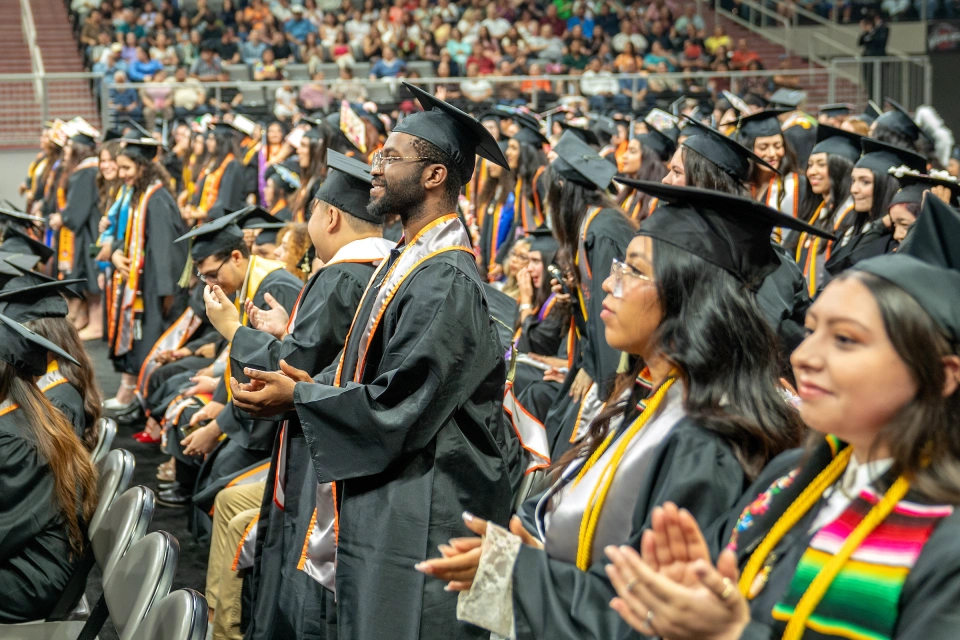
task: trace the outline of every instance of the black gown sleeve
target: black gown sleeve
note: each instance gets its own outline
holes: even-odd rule
[[[523,546],[513,570],[514,604],[518,630],[529,629],[533,637],[554,640],[569,640],[617,638],[626,625],[607,604],[616,594],[605,573],[606,558],[596,558],[588,571],[582,571],[572,564],[552,559],[542,550]],[[654,507],[670,501],[691,512],[702,528],[726,513],[741,495],[745,482],[744,472],[728,444],[716,435],[708,432],[687,419],[677,424],[656,450],[634,510],[632,531],[624,533],[624,542],[638,549],[642,532],[650,526],[650,513]]]
[[[188,243],[174,243],[176,239],[185,233],[186,229],[173,196],[167,188],[161,188],[152,195],[149,201],[146,225],[146,248],[143,273],[143,294],[159,297],[175,295],[181,291],[179,284],[187,258]]]
[[[308,441],[320,482],[380,475],[396,461],[420,451],[429,444],[458,408],[463,407],[496,367],[505,368],[499,343],[480,286],[455,267],[440,261],[410,275],[385,314],[381,330],[391,337],[385,342],[376,377],[367,384],[348,382],[339,387],[313,383],[297,383],[294,393],[295,408]]]
[[[82,440],[87,424],[87,418],[83,398],[78,389],[68,382],[62,382],[44,392],[46,397],[68,420],[73,426],[76,434]]]
[[[85,228],[90,226],[92,217],[94,226],[99,218],[98,205],[98,194],[95,181],[97,169],[88,168],[77,171],[69,177],[66,206],[60,212],[64,226],[75,234],[80,234]],[[77,248],[84,251],[87,247]]]
[[[227,164],[222,175],[217,194],[217,198],[207,213],[207,220],[213,220],[240,209],[245,206],[242,181],[242,166],[235,160]],[[210,179],[209,175],[206,179]]]
[[[523,352],[546,356],[557,356],[566,335],[568,328],[563,321],[562,315],[554,308],[542,321],[537,319],[536,314],[530,316],[524,321],[520,338],[518,342],[518,348]]]

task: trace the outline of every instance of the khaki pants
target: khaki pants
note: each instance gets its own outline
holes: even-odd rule
[[[206,596],[209,606],[213,611],[213,639],[218,640],[242,640],[240,629],[242,579],[232,567],[237,548],[249,524],[259,512],[266,484],[261,482],[232,487],[222,490],[215,500],[210,552],[207,571]]]

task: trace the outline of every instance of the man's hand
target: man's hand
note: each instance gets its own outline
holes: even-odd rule
[[[211,401],[193,415],[189,423],[191,427],[198,425],[201,422],[215,419],[223,409],[225,405],[219,402]]]
[[[222,433],[215,420],[207,425],[199,428],[182,440],[180,444],[184,447],[183,451],[184,455],[192,456],[197,455],[208,455],[216,446]]]
[[[231,342],[236,332],[241,327],[239,313],[236,308],[218,285],[209,286],[204,287],[204,299],[208,319],[221,335]]]
[[[207,343],[197,348],[194,354],[199,357],[206,358],[211,358],[215,357],[216,353],[216,345],[213,343]]]
[[[235,406],[255,417],[268,417],[280,415],[294,409],[293,395],[296,382],[313,382],[308,373],[290,366],[284,360],[280,360],[280,371],[274,372],[260,371],[248,368],[244,369],[244,373],[250,378],[250,383],[240,384],[234,377],[229,380]]]
[[[281,340],[285,334],[287,325],[289,321],[289,316],[285,308],[270,294],[268,293],[263,297],[270,309],[263,309],[256,307],[249,299],[246,303],[245,309],[250,322],[250,326],[258,330],[263,331]]]

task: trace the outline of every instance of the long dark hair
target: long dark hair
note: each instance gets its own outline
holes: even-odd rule
[[[641,162],[638,170],[635,174],[625,176],[630,178],[645,181],[660,182],[669,172],[667,168],[657,155],[650,150],[646,153],[642,153],[643,149],[641,141]],[[649,202],[653,199],[647,193],[639,192],[640,211],[637,218],[640,222],[647,217]],[[619,205],[624,208],[628,201],[638,192],[634,188],[626,187],[617,199]],[[632,216],[631,211],[626,212]]]
[[[159,164],[135,151],[130,148],[126,147],[117,155],[126,157],[130,159],[137,165],[139,172],[133,186],[134,187],[130,202],[135,203],[140,196],[143,195],[153,182],[157,180],[161,181],[163,187],[170,191],[171,178],[165,169]]]
[[[891,469],[895,475],[912,474],[911,486],[934,502],[960,504],[960,438],[956,427],[960,422],[960,389],[948,397],[942,395],[946,375],[942,364],[943,357],[957,354],[956,346],[952,345],[932,318],[909,294],[890,282],[869,273],[848,271],[838,276],[836,280],[855,279],[867,287],[877,303],[890,341],[910,372],[917,387],[917,395],[901,409],[896,417],[879,432],[877,440],[885,443],[894,461]]]
[[[917,153],[925,158],[928,162],[936,158],[936,152],[932,144],[921,134],[915,141],[901,133],[879,122],[871,133],[870,137],[879,141],[893,145],[902,149]]]
[[[102,414],[102,395],[95,378],[95,369],[74,326],[65,318],[46,317],[30,320],[23,324],[29,329],[49,340],[69,353],[80,363],[79,367],[68,360],[58,360],[59,369],[68,382],[78,389],[83,400],[86,426],[82,440],[88,450],[92,450],[98,441],[97,422]]]
[[[297,213],[302,211],[304,220],[309,219],[309,207],[316,184],[324,180],[327,172],[326,160],[329,135],[327,127],[323,126],[324,132],[322,137],[318,140],[309,140],[310,156],[310,162],[305,171],[301,170],[300,176],[302,185],[289,208],[292,214],[296,217]]]
[[[827,169],[830,182],[830,198],[829,209],[825,207],[818,219],[810,224],[816,227],[829,230],[832,226],[834,214],[849,195],[852,177],[853,162],[846,157],[835,154],[827,154]],[[809,222],[823,198],[813,193],[808,180],[804,180],[806,196],[801,198],[803,208],[797,213],[800,219]],[[821,250],[825,250],[827,243],[821,243]],[[845,222],[843,226],[848,227],[850,223]]]
[[[98,191],[98,200],[101,211],[105,216],[110,208],[123,181],[118,178],[108,182],[105,178],[102,173],[98,171],[96,178],[96,184]],[[108,141],[102,146],[98,155],[105,151],[109,153],[112,158],[116,159],[121,147],[121,141],[117,139]]]
[[[790,173],[799,171],[799,165],[797,153],[785,135],[781,131],[780,136],[783,142],[784,148],[784,155],[778,168],[780,174],[784,176]],[[738,133],[737,141],[752,152],[758,136],[748,136]],[[760,169],[756,163],[752,163],[750,175],[750,183],[759,181]]]
[[[694,187],[742,196],[748,196],[749,192],[744,184],[722,169],[713,161],[685,145],[682,149],[683,163],[687,186]]]
[[[483,185],[477,198],[478,205],[477,210],[481,211],[490,205],[502,206],[512,192],[517,179],[517,172],[506,168],[502,168],[502,174],[497,178],[490,176],[485,180]],[[519,212],[519,208],[515,202],[515,210]],[[494,230],[495,235],[498,232]]]
[[[30,375],[0,360],[0,401],[10,401],[16,404],[23,418],[22,422],[29,430],[27,437],[36,443],[40,455],[47,462],[53,479],[55,501],[66,522],[71,550],[76,553],[82,552],[85,537],[80,517],[87,523],[92,518],[98,499],[97,470],[90,458],[89,453],[75,433],[72,425],[44,396]]]
[[[870,169],[874,179],[872,205],[869,212],[857,212],[854,222],[855,230],[858,233],[864,224],[874,222],[881,219],[888,213],[891,201],[900,187],[899,180],[890,174],[877,172]]]
[[[234,133],[214,131],[208,134],[208,139],[211,135],[216,142],[216,148],[214,153],[208,156],[208,166],[210,171],[215,171],[229,154],[233,154],[235,159],[239,157],[239,154]]]
[[[802,441],[803,426],[798,413],[784,401],[777,388],[781,365],[777,339],[765,320],[749,288],[732,275],[689,253],[653,238],[653,265],[662,319],[653,339],[657,352],[673,365],[685,387],[684,406],[686,414],[700,426],[723,437],[730,444],[747,475],[753,479],[772,457]],[[608,434],[611,420],[623,414],[626,404],[616,401],[630,388],[644,365],[638,361],[631,375],[620,377],[608,400],[608,407],[595,419],[583,444],[566,455],[559,464],[565,464],[580,456],[592,454]]]
[[[71,146],[71,153],[69,161],[63,166],[63,170],[60,172],[57,187],[64,189],[66,194],[69,181],[75,169],[80,163],[89,158],[95,156],[96,152],[95,149],[86,145],[70,142]]]
[[[629,221],[628,217],[607,194],[594,187],[585,186],[563,177],[551,163],[541,176],[540,180],[546,180],[547,189],[546,202],[552,229],[561,246],[566,248],[571,255],[576,255],[578,244],[578,234],[583,221],[590,206],[614,209],[618,211]]]
[[[535,177],[538,170],[547,164],[547,158],[541,149],[529,144],[519,143],[519,150],[520,148],[518,167],[516,174],[522,182],[521,193],[521,197],[532,201],[534,196],[535,182]]]

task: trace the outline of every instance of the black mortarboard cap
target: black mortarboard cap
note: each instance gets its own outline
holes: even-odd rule
[[[487,120],[492,120],[498,123],[502,120],[510,118],[510,114],[505,113],[499,110],[487,110],[480,115],[478,119],[479,122],[483,122]]]
[[[222,251],[236,247],[243,237],[243,231],[236,223],[236,212],[235,212],[195,227],[179,238],[174,241],[179,242],[192,239],[192,244],[190,250],[191,255],[195,263],[199,263],[208,257]]]
[[[508,163],[496,141],[486,128],[475,118],[412,84],[403,81],[403,86],[409,90],[419,101],[425,111],[410,115],[394,128],[394,132],[404,133],[424,140],[431,143],[450,156],[459,170],[461,179],[465,182],[469,181],[473,174],[476,154],[507,169]]]
[[[71,136],[70,139],[74,144],[80,144],[91,148],[95,148],[97,144],[96,139],[88,133],[84,132],[78,132]]]
[[[383,224],[383,219],[368,213],[367,208],[369,204],[371,183],[370,166],[360,161],[330,150],[327,157],[328,171],[327,177],[314,194],[315,198],[331,205],[357,218],[376,224]]]
[[[687,125],[682,132],[688,136],[681,145],[700,154],[719,168],[739,181],[743,182],[748,180],[750,171],[750,161],[761,165],[772,171],[777,172],[774,168],[738,142],[714,129],[687,117]]]
[[[898,103],[886,97],[885,102],[891,105],[892,109],[879,115],[876,119],[877,126],[883,126],[902,135],[911,141],[915,141],[921,136],[921,130],[907,110]]]
[[[10,223],[25,227],[32,227],[35,223],[39,224],[45,222],[41,216],[34,216],[10,206],[0,205],[0,215]]]
[[[123,150],[129,154],[138,156],[152,161],[156,156],[159,149],[162,146],[161,143],[150,137],[144,137],[137,139],[127,139],[123,144]]]
[[[45,264],[55,253],[53,249],[38,241],[30,237],[15,227],[8,227],[5,233],[3,241],[0,245],[0,251],[12,253],[30,254],[38,257],[40,262]]]
[[[960,212],[948,206],[938,198],[929,195],[924,199],[921,213],[896,252],[858,262],[852,269],[868,272],[891,282],[913,297],[943,330],[953,343],[960,341],[960,243],[955,242],[960,235]]]
[[[234,223],[242,229],[251,229],[262,228],[261,224],[276,222],[277,218],[258,205],[250,205],[227,215]]]
[[[592,130],[572,125],[559,119],[557,122],[565,132],[570,131],[588,145],[600,147],[600,141],[596,133]]]
[[[278,232],[289,223],[284,222],[259,223],[255,228],[260,228],[260,233],[256,236],[255,245],[274,244],[276,243]]]
[[[514,134],[513,139],[522,144],[527,144],[539,148],[548,143],[548,140],[540,133],[539,128],[531,126],[524,120],[519,120],[520,126],[516,134]]]
[[[656,214],[645,220],[638,234],[649,236],[697,256],[756,286],[779,266],[780,261],[772,246],[771,235],[775,227],[788,228],[831,239],[832,235],[751,199],[710,190],[676,186],[653,182],[616,178],[619,182],[659,198],[660,203]]]
[[[834,104],[821,105],[818,111],[818,115],[824,115],[830,117],[836,117],[844,115],[849,115],[853,109],[852,105],[844,103],[838,103]]]
[[[648,126],[648,132],[644,134],[639,134],[634,137],[640,142],[644,151],[650,151],[656,154],[660,160],[666,162],[671,158],[676,149],[676,143],[669,137],[652,126]]]
[[[810,154],[823,153],[845,157],[853,163],[857,162],[861,153],[861,136],[852,132],[823,124],[818,124],[816,143]]]
[[[893,197],[890,204],[922,203],[924,192],[939,185],[946,188],[951,192],[951,205],[956,204],[960,195],[960,184],[957,180],[909,171],[904,171],[902,167],[889,169],[889,173],[898,178],[901,187]]]
[[[799,106],[807,98],[807,92],[802,90],[780,88],[773,93],[769,99],[769,103],[777,107],[787,108],[791,110],[796,110]]]
[[[29,271],[38,263],[38,258],[32,255],[18,254],[14,254],[0,251],[0,286],[4,285],[8,282],[14,279],[24,277],[24,274],[39,275]]]
[[[0,293],[0,313],[20,323],[36,319],[66,317],[69,308],[63,295],[70,293],[69,286],[85,283],[85,279],[53,280],[36,282],[28,276],[22,276],[7,282]]]
[[[122,125],[122,129],[132,129],[133,131],[129,132],[127,137],[132,135],[133,140],[141,137],[150,138],[152,137],[152,133],[133,119],[126,119]]]
[[[58,346],[24,327],[19,323],[5,316],[0,313],[0,359],[8,363],[17,369],[29,375],[40,376],[47,371],[47,354],[52,354],[59,360],[66,360],[80,367],[79,362]]]
[[[743,140],[749,138],[768,137],[782,134],[780,123],[778,116],[790,111],[786,109],[768,109],[756,113],[740,117],[737,124],[737,132],[738,140]]]
[[[864,168],[872,170],[875,174],[887,174],[888,170],[902,165],[921,173],[926,172],[926,160],[920,155],[893,145],[868,138],[861,138],[861,146],[863,154],[856,164],[854,168]]]
[[[558,157],[552,163],[555,168],[564,178],[569,179],[579,184],[604,190],[610,186],[613,177],[617,171],[617,167],[608,161],[571,131],[565,131],[554,149]]]
[[[280,182],[283,187],[286,191],[292,192],[300,188],[301,184],[299,175],[282,164],[273,164],[268,167],[266,171],[266,179],[274,179]]]
[[[530,243],[530,251],[537,251],[550,254],[551,259],[559,250],[559,244],[553,235],[552,230],[545,226],[541,226],[531,231],[527,237]]]
[[[103,141],[105,142],[116,139],[119,139],[123,137],[123,132],[116,128],[107,129],[103,136]]]

